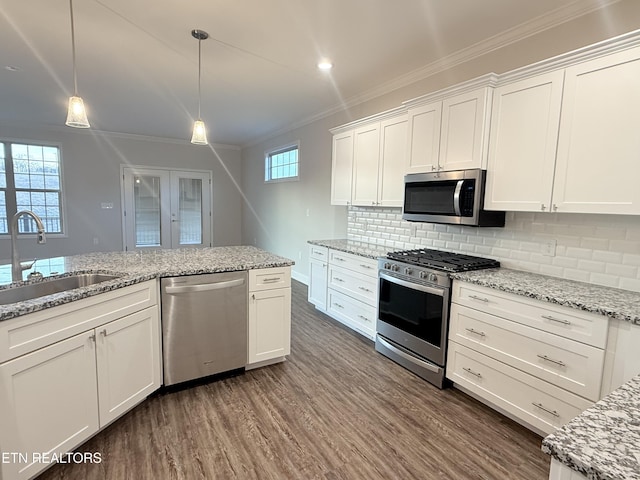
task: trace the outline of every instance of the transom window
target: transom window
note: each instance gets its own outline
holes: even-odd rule
[[[0,142],[0,235],[9,233],[9,222],[16,212],[23,210],[31,210],[42,219],[47,233],[63,233],[62,204],[61,169],[60,149],[56,146],[31,144],[12,142]],[[37,228],[32,218],[27,216],[22,216],[18,221],[18,233],[26,233],[37,232]]]
[[[298,161],[299,143],[280,148],[265,154],[265,182],[268,182],[298,179]]]

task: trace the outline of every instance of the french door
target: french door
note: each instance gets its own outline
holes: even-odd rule
[[[125,250],[211,246],[211,172],[203,171],[183,171],[164,169],[154,169],[138,167],[122,167],[122,180],[124,243]]]

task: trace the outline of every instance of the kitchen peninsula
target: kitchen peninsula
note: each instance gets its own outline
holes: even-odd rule
[[[50,263],[57,272],[44,272],[55,278],[39,280],[35,284],[44,284],[62,278],[90,274],[112,275],[105,281],[0,306],[0,451],[14,453],[18,461],[0,464],[2,480],[29,479],[48,466],[37,459],[37,451],[61,454],[72,450],[135,406],[162,385],[162,343],[160,317],[159,278],[239,271],[248,271],[247,305],[248,339],[246,369],[255,368],[281,361],[289,354],[290,336],[290,260],[250,246],[195,249],[100,253],[66,257]],[[0,295],[34,282],[0,286]]]

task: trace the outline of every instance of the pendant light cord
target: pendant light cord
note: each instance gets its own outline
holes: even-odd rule
[[[72,5],[73,0],[69,0],[70,2],[70,8],[71,30],[72,52],[73,71],[74,91],[74,96],[77,96],[77,84],[76,63],[76,58],[75,39],[74,24],[73,7],[73,3]]]
[[[202,39],[198,39],[198,47],[199,53],[198,66],[199,64],[198,71],[198,120],[201,120],[201,43]]]

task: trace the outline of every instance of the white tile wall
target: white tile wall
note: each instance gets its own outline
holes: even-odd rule
[[[493,258],[498,260],[506,267],[640,292],[640,217],[634,216],[507,212],[505,228],[480,228],[422,223],[406,222],[401,219],[401,208],[348,207],[348,238],[398,249],[408,249],[426,247]],[[547,242],[555,242],[555,255],[546,255]]]

